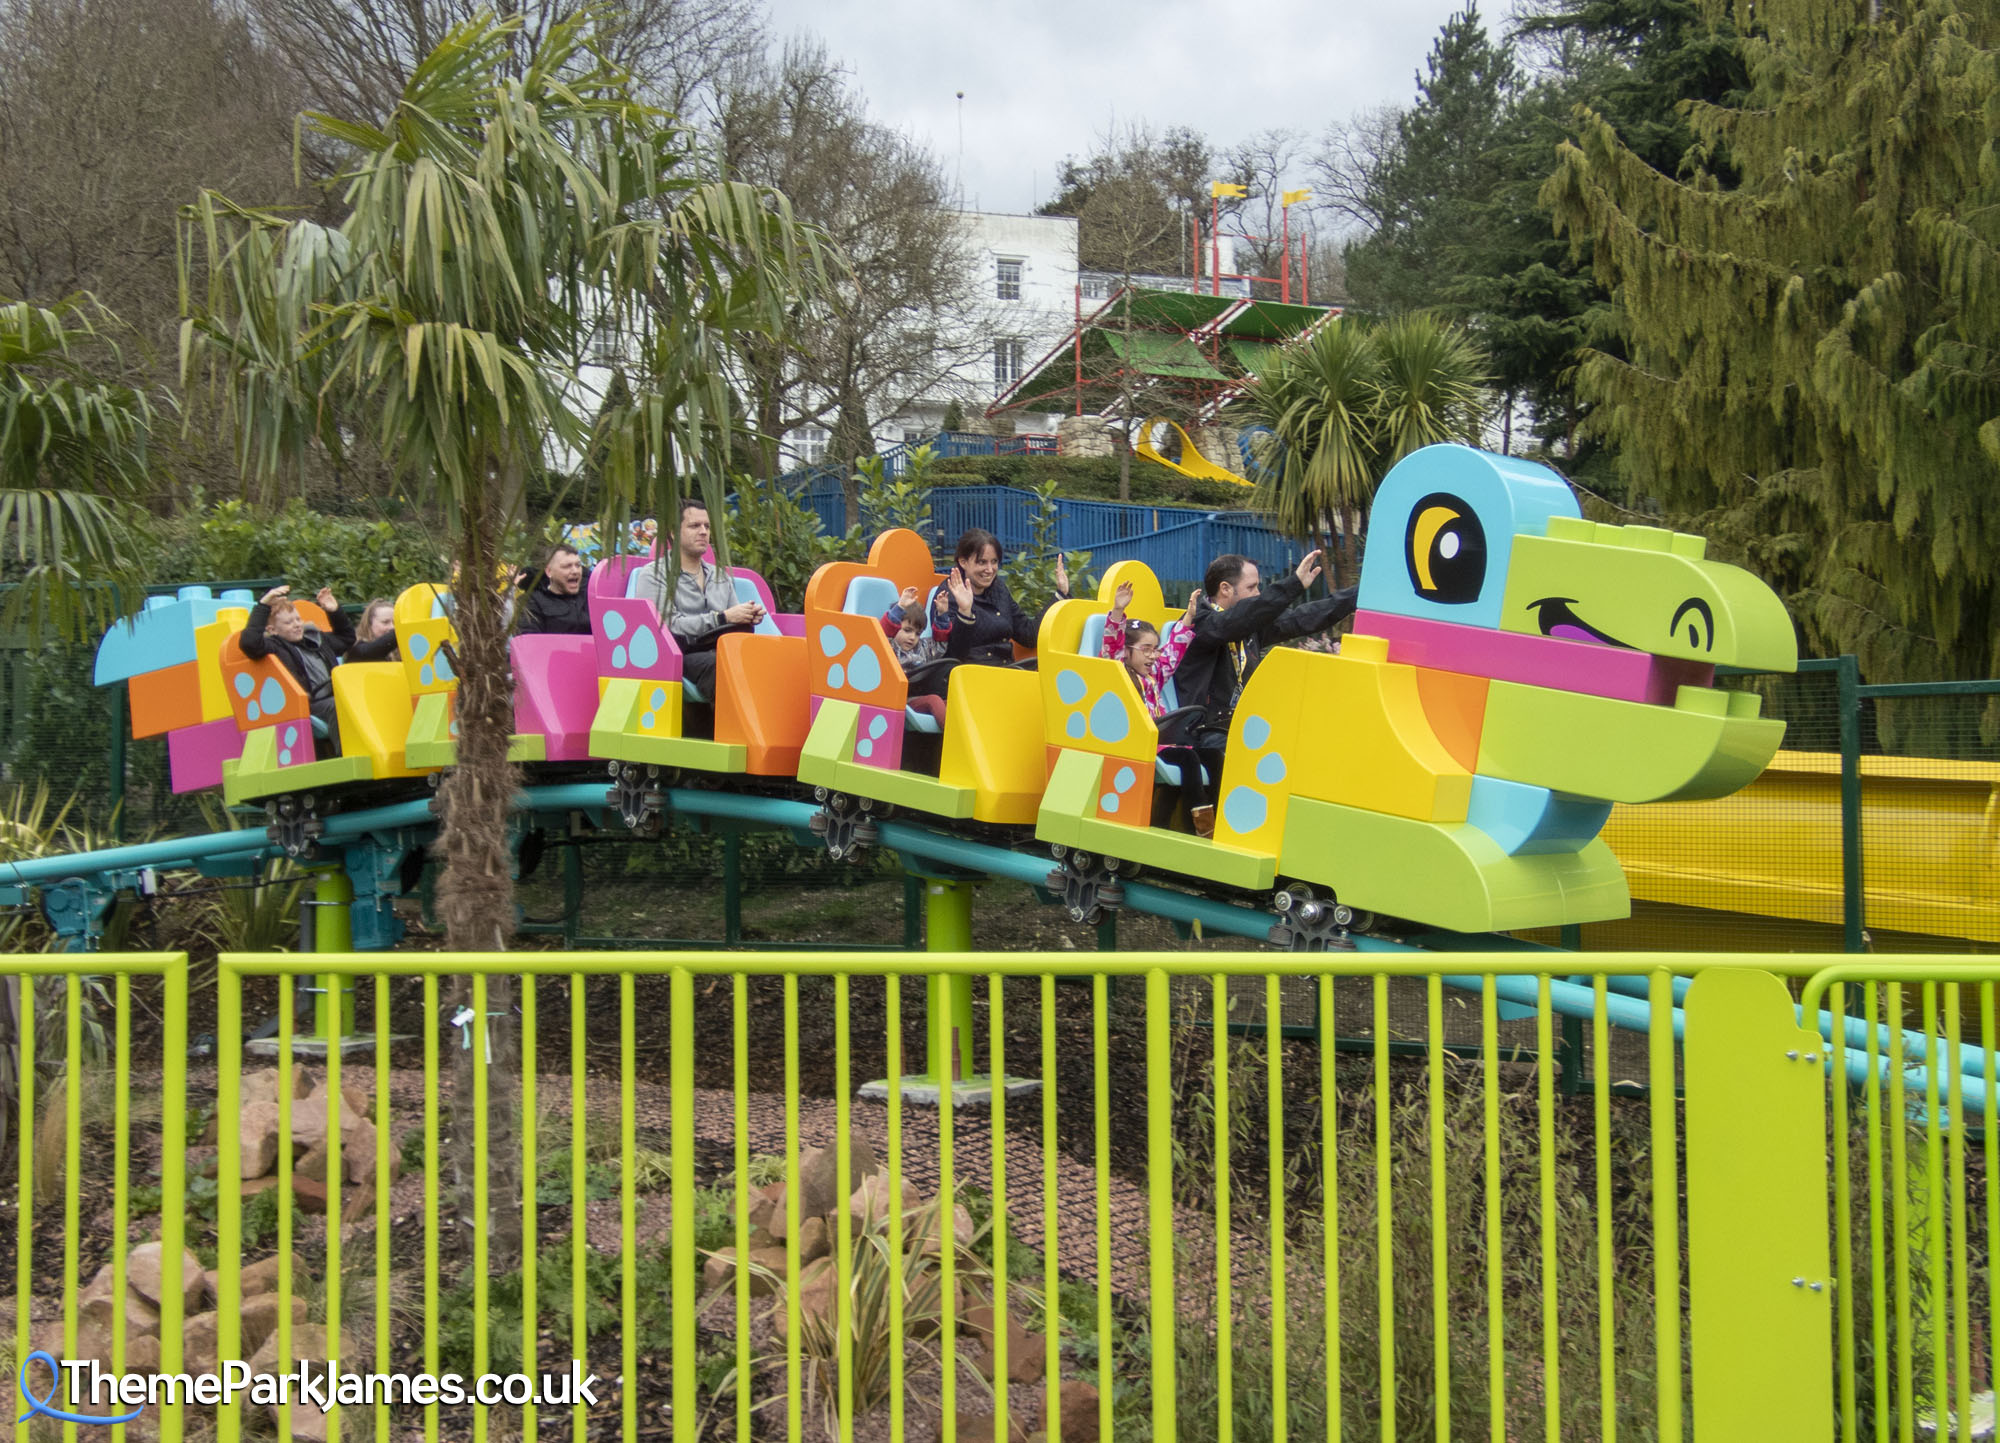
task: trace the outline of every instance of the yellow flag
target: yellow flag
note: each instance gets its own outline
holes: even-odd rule
[[[1305,200],[1312,194],[1308,188],[1282,192],[1281,204],[1287,207]]]
[[[1213,182],[1211,186],[1211,198],[1243,198],[1247,196],[1247,186],[1243,185],[1221,182]]]

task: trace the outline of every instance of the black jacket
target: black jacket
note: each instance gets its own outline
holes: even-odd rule
[[[1200,597],[1191,615],[1194,634],[1175,675],[1177,697],[1183,706],[1204,706],[1203,728],[1227,730],[1239,694],[1231,652],[1233,643],[1243,644],[1243,681],[1247,683],[1266,649],[1283,640],[1320,632],[1355,612],[1357,589],[1342,589],[1317,602],[1302,603],[1304,590],[1295,573],[1289,572],[1266,584],[1257,597],[1219,610]]]
[[[336,724],[336,710],[331,681],[331,669],[355,641],[352,621],[338,608],[328,615],[333,629],[330,634],[308,623],[298,644],[266,634],[271,609],[261,602],[253,606],[239,641],[243,654],[252,658],[277,657],[307,694],[310,710],[331,728]]]
[[[355,641],[342,659],[348,663],[399,661],[396,633],[392,630],[370,641]]]
[[[1037,643],[1041,619],[1047,608],[1031,617],[1013,600],[1003,579],[996,577],[990,589],[974,596],[972,621],[968,622],[955,613],[945,653],[952,658],[987,664],[1006,664],[1013,661],[1012,642],[1032,649]],[[941,592],[942,605],[949,608],[952,604],[948,592]]]
[[[590,609],[585,587],[570,595],[560,595],[551,590],[545,574],[537,580],[527,596],[525,614],[520,628],[521,634],[534,634],[591,635]]]

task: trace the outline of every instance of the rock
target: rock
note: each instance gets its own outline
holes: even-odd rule
[[[241,1185],[240,1195],[247,1199],[278,1185],[278,1178],[274,1175],[267,1175],[244,1181]]]
[[[290,1409],[290,1426],[289,1437],[296,1443],[324,1443],[329,1434],[328,1415],[312,1403],[294,1402]],[[274,1425],[282,1427],[279,1409],[274,1406],[269,1409]]]
[[[111,1289],[112,1267],[106,1263],[79,1296],[79,1324],[93,1326],[109,1334],[116,1309]],[[155,1305],[131,1290],[129,1282],[124,1301],[126,1338],[157,1335],[160,1311]]]
[[[799,1186],[798,1214],[802,1225],[807,1218],[826,1218],[839,1206],[841,1195],[838,1189],[838,1152],[834,1146],[810,1149],[800,1159],[798,1180]],[[855,1136],[849,1142],[849,1187],[872,1176],[880,1170],[881,1165],[866,1142]],[[772,1235],[782,1240],[786,1234],[786,1209],[780,1202],[769,1225]]]
[[[280,1259],[276,1254],[260,1261],[244,1265],[240,1272],[240,1294],[246,1300],[256,1295],[275,1292],[278,1282]]]
[[[294,1105],[291,1118],[291,1138],[295,1157],[301,1156],[316,1147],[325,1148],[328,1128],[324,1098],[314,1097]]]
[[[265,1101],[248,1103],[240,1110],[237,1123],[240,1153],[239,1176],[245,1180],[263,1177],[269,1173],[276,1163],[278,1144],[278,1115],[275,1103]]]
[[[997,1416],[992,1413],[973,1413],[960,1409],[956,1416],[956,1438],[959,1443],[1002,1443]],[[1018,1416],[1018,1410],[1010,1410],[1004,1443],[1027,1443],[1028,1433]],[[941,1416],[936,1437],[942,1443],[946,1435]],[[1065,1443],[1069,1443],[1069,1435],[1065,1432]]]
[[[748,1197],[747,1219],[751,1229],[770,1235],[772,1217],[783,1208],[784,1187],[781,1182],[771,1184],[759,1189],[752,1190]]]
[[[936,1199],[910,1214],[905,1233],[907,1251],[914,1255],[934,1256],[942,1252],[939,1221],[940,1207]],[[971,1243],[974,1233],[971,1216],[963,1204],[953,1204],[953,1230],[957,1246],[964,1247]]]
[[[278,1080],[281,1072],[274,1067],[243,1075],[239,1084],[239,1108],[246,1108],[254,1103],[268,1103],[274,1108],[278,1099]],[[315,1078],[302,1066],[294,1062],[293,1067],[293,1097],[298,1100],[311,1096],[316,1087]]]
[[[240,1347],[247,1356],[255,1356],[274,1335],[280,1315],[279,1298],[274,1292],[265,1292],[245,1300],[240,1313],[239,1338]],[[307,1305],[304,1299],[295,1296],[291,1301],[291,1313],[294,1335],[306,1321]]]
[[[824,1218],[814,1217],[806,1220],[801,1224],[799,1239],[799,1253],[801,1264],[826,1256],[832,1251],[831,1229]]]
[[[156,1336],[134,1337],[128,1334],[125,1343],[125,1370],[136,1372],[158,1372],[161,1354],[160,1342]],[[106,1362],[108,1367],[109,1358],[107,1353]],[[183,1371],[187,1368],[184,1362]]]
[[[342,1214],[343,1225],[351,1225],[366,1217],[373,1207],[375,1199],[373,1188],[357,1188],[351,1187],[343,1193]]]
[[[324,1185],[327,1180],[327,1172],[329,1160],[326,1148],[322,1145],[312,1148],[293,1163],[293,1180],[304,1178]]]
[[[341,1091],[343,1111],[361,1119],[373,1120],[373,1095],[344,1084]]]
[[[341,1136],[343,1170],[349,1182],[359,1187],[372,1190],[375,1185],[378,1137],[374,1125],[361,1116],[350,1113],[343,1122]],[[399,1151],[392,1146],[388,1152],[388,1179],[392,1185],[401,1173],[401,1160]]]
[[[185,1174],[189,1177],[213,1178],[217,1175],[218,1163],[218,1149],[212,1146],[198,1145],[188,1148],[186,1153]]]
[[[183,1324],[183,1369],[195,1373],[215,1373],[220,1371],[219,1338],[219,1314],[213,1310],[189,1316]]]
[[[1035,1383],[1045,1376],[1047,1357],[1047,1343],[1044,1335],[1024,1330],[1010,1313],[1008,1321],[1007,1381],[1011,1383]],[[989,1342],[976,1364],[983,1377],[995,1381],[997,1358]]]
[[[1060,1388],[1060,1436],[1064,1443],[1099,1443],[1099,1394],[1094,1384],[1078,1379],[1062,1381]],[[1042,1390],[1038,1398],[1039,1431],[1046,1433],[1048,1428],[1046,1390]]]
[[[833,1336],[837,1319],[838,1279],[831,1258],[822,1258],[802,1268],[796,1288],[802,1329],[822,1332],[827,1336]],[[772,1316],[779,1338],[789,1336],[789,1311],[781,1295]]]
[[[749,1293],[753,1298],[766,1296],[778,1291],[786,1274],[787,1260],[783,1248],[752,1248],[748,1255],[751,1270],[749,1276]],[[720,1250],[710,1257],[704,1266],[703,1281],[705,1290],[732,1285],[737,1265],[735,1248],[729,1247]],[[770,1276],[766,1275],[758,1269],[767,1270]]]
[[[162,1243],[149,1241],[134,1248],[127,1258],[127,1285],[130,1290],[158,1308],[160,1300],[163,1266]],[[180,1283],[184,1315],[198,1310],[205,1285],[205,1274],[199,1259],[193,1252],[183,1248]]]
[[[324,1184],[303,1176],[294,1174],[292,1192],[300,1212],[316,1215],[324,1215],[328,1205],[328,1191]]]
[[[850,1219],[857,1233],[886,1223],[891,1205],[886,1173],[877,1172],[869,1176],[855,1190],[849,1202]],[[925,1199],[904,1180],[901,1195],[902,1208],[906,1217],[924,1204]],[[904,1235],[908,1236],[908,1226],[906,1222]]]
[[[318,1323],[300,1323],[291,1330],[291,1362],[294,1372],[301,1361],[323,1369],[327,1358],[325,1326]],[[252,1375],[270,1374],[276,1372],[278,1359],[278,1336],[274,1328],[248,1362]],[[343,1374],[352,1371],[351,1362],[362,1356],[353,1335],[343,1329],[341,1337],[341,1356],[350,1362],[342,1368]]]
[[[211,1146],[217,1144],[219,1140],[219,1129],[216,1117],[211,1113],[200,1135],[195,1141],[196,1146]]]

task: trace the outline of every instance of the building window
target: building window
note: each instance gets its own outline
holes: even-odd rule
[[[1110,278],[1100,273],[1084,273],[1079,278],[1082,299],[1090,300],[1102,300],[1108,296],[1110,289]]]
[[[1023,263],[1020,259],[1003,259],[997,262],[997,299],[1013,301],[1021,299],[1021,290]]]
[[[806,465],[818,465],[824,460],[830,436],[826,429],[817,425],[805,425],[793,432],[794,450],[799,461]]]
[[[1002,390],[1020,379],[1024,368],[1024,342],[1017,338],[997,338],[994,345],[994,377],[996,391]]]

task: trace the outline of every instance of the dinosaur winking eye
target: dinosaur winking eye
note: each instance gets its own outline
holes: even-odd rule
[[[1483,528],[1476,514],[1461,498],[1445,493],[1435,493],[1420,500],[1412,510],[1405,545],[1405,557],[1412,586],[1419,598],[1446,604],[1472,603],[1478,599],[1486,572],[1486,546]]]

